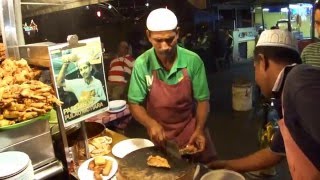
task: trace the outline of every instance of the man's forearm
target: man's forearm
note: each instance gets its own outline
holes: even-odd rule
[[[129,108],[131,113],[133,117],[145,127],[147,128],[151,127],[154,123],[158,123],[148,115],[145,108],[142,106],[138,104],[129,103]]]
[[[225,161],[225,167],[222,168],[224,168],[240,172],[244,172],[260,170],[271,167],[279,163],[283,156],[279,154],[272,152],[269,148],[265,148],[253,154],[239,159],[229,160]]]
[[[205,129],[204,128],[205,123],[208,115],[209,109],[209,102],[207,101],[198,101],[196,111],[196,118],[197,122],[196,125],[196,129],[201,130]]]
[[[58,75],[57,80],[57,85],[60,87],[64,85],[65,75],[66,71],[68,67],[68,63],[63,63],[63,64]]]

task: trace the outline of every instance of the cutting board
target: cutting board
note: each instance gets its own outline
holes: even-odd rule
[[[182,159],[179,159],[169,154],[167,154],[156,147],[146,147],[148,148],[143,148],[130,153],[123,158],[119,160],[119,167],[118,171],[121,178],[119,179],[134,180],[174,180],[179,179],[188,180],[192,180],[194,173],[195,169],[195,165],[186,161]],[[151,155],[158,155],[167,159],[171,167],[170,169],[163,168],[151,167],[147,165],[147,158]]]

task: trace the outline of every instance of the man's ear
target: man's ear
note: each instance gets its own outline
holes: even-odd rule
[[[256,58],[258,60],[255,60],[259,62],[258,63],[259,68],[265,71],[266,71],[269,65],[268,59],[263,55],[264,54],[259,53]]]
[[[151,42],[150,38],[151,34],[150,36],[151,32],[148,30],[146,30],[146,35],[149,41],[150,42]]]
[[[180,27],[177,27],[176,29],[177,37],[181,36],[180,35]]]

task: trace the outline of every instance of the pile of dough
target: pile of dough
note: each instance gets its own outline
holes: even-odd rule
[[[111,148],[112,138],[108,136],[102,136],[100,137],[94,138],[94,139],[90,141],[88,146],[90,155],[92,157],[101,156],[109,154],[111,152]]]

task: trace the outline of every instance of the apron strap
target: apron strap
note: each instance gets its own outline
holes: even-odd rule
[[[157,74],[158,74],[156,70],[153,70],[152,73],[153,77],[158,78]]]
[[[188,73],[186,68],[183,68],[182,71],[184,78],[189,77]]]

